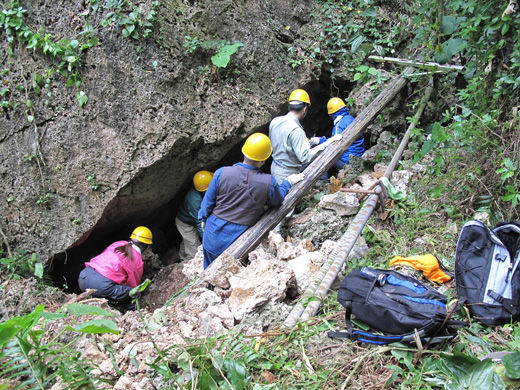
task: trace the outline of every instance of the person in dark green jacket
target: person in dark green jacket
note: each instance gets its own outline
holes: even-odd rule
[[[179,255],[181,260],[188,260],[194,258],[198,248],[202,244],[203,230],[198,215],[205,192],[208,188],[214,174],[207,171],[198,171],[193,178],[193,187],[189,190],[179,208],[177,214],[175,221],[176,226],[182,237],[182,241],[180,246]]]

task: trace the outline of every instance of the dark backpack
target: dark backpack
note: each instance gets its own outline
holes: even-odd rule
[[[466,223],[461,230],[456,249],[455,260],[455,282],[460,303],[466,306],[472,316],[480,322],[486,325],[500,325],[520,320],[520,272],[518,265],[520,258],[520,222],[516,221],[499,223],[490,229],[479,221],[473,220]]]
[[[416,329],[421,339],[431,343],[435,343],[451,338],[457,333],[450,327],[456,325],[454,321],[447,321],[446,299],[445,295],[411,277],[389,269],[375,269],[365,267],[351,271],[342,282],[336,299],[346,308],[346,332],[328,332],[329,337],[341,337],[373,344],[387,344],[395,342],[413,342]],[[371,332],[353,330],[350,319],[351,314],[371,327]],[[432,340],[431,336],[439,336]],[[377,334],[373,331],[377,331],[383,334]],[[447,334],[448,329],[451,333]]]

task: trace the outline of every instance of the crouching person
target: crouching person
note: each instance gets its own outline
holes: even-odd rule
[[[136,304],[131,301],[141,298],[139,292],[134,296],[130,296],[130,291],[141,283],[141,279],[143,274],[143,266],[142,255],[152,243],[152,234],[150,230],[143,225],[134,229],[130,237],[130,241],[119,241],[115,242],[109,246],[99,255],[93,258],[85,264],[86,268],[80,273],[78,281],[79,286],[82,291],[89,289],[95,289],[94,297],[103,298],[123,305],[125,310],[136,310]]]

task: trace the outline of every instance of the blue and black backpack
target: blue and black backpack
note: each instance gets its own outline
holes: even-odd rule
[[[328,336],[346,338],[372,344],[388,344],[396,342],[412,343],[418,335],[422,342],[436,343],[453,338],[456,334],[456,328],[464,325],[463,321],[449,321],[446,307],[447,299],[445,295],[414,278],[389,269],[375,269],[365,267],[351,271],[343,280],[338,293],[337,300],[346,308],[346,332],[328,332]],[[351,322],[352,315],[370,327],[369,331],[359,330],[353,330]]]

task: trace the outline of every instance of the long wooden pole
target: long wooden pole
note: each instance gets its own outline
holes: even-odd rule
[[[431,73],[432,72],[448,72],[452,71],[459,72],[463,70],[465,66],[457,65],[445,65],[433,62],[422,62],[404,59],[390,57],[370,56],[369,55],[368,59],[378,62],[386,62],[415,67],[426,70]]]
[[[319,299],[310,301],[300,316],[301,321],[306,321],[316,313],[343,265],[347,257],[350,253],[355,243],[375,208],[378,198],[377,193],[382,185],[378,185],[375,189],[377,194],[371,195],[349,226],[341,241],[345,240],[347,244],[340,248],[340,252],[334,259],[320,283],[313,294],[313,296]],[[399,161],[404,151],[408,144],[412,132],[419,120],[429,100],[433,90],[433,77],[429,82],[414,118],[386,170],[383,177],[390,179],[392,173],[396,168]],[[284,323],[284,326],[294,325],[296,313],[292,313]],[[309,286],[316,286],[314,282]],[[302,299],[301,302],[307,302]]]
[[[268,210],[258,222],[243,233],[226,251],[238,260],[242,260],[264,240],[268,234],[296,205],[310,189],[348,148],[377,115],[396,95],[408,82],[407,76],[413,72],[413,67],[408,67],[386,87],[352,123],[342,134],[342,138],[329,146],[304,171],[305,179],[293,186],[280,207]]]

